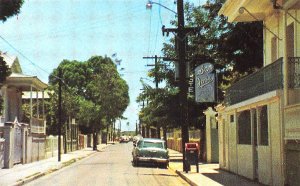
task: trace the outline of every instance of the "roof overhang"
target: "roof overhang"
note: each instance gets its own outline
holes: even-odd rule
[[[35,76],[31,76],[20,74],[13,73],[8,77],[6,79],[5,84],[9,87],[13,86],[18,88],[22,90],[20,91],[30,91],[31,89],[31,87],[37,90],[43,90],[47,88],[49,86],[43,82]]]
[[[258,21],[262,21],[266,18],[265,17],[272,13],[274,11],[273,6],[273,4],[271,0],[227,0],[224,4],[220,10],[218,14],[221,15],[228,17],[228,22],[245,22]]]

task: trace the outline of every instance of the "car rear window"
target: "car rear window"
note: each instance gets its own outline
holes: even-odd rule
[[[163,143],[161,142],[152,142],[144,141],[143,146],[143,148],[153,148],[151,147],[158,148],[163,148]]]

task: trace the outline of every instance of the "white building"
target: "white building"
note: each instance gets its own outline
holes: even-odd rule
[[[263,21],[264,25],[264,67],[257,72],[246,77],[231,86],[226,92],[226,104],[222,106],[217,107],[219,126],[219,159],[221,168],[268,185],[296,185],[300,183],[300,23],[300,0],[227,0],[219,12],[219,14],[228,17],[228,22],[238,22]]]

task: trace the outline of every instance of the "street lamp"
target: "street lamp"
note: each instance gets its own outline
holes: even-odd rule
[[[157,2],[156,2],[149,0],[146,5],[146,9],[152,9],[152,5],[155,4],[160,6],[172,12],[177,15],[177,14],[178,13],[173,10]]]

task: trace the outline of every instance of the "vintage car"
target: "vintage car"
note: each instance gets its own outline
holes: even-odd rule
[[[166,169],[169,163],[169,156],[168,151],[166,147],[166,143],[165,140],[158,139],[152,138],[140,138],[134,146],[132,153],[133,159],[133,164],[134,166],[138,166],[140,162],[147,163],[153,163],[161,165]]]
[[[138,141],[142,139],[143,137],[139,134],[133,137],[133,145],[136,145]]]
[[[121,136],[119,140],[119,143],[128,143],[129,141],[129,137],[127,136]]]

